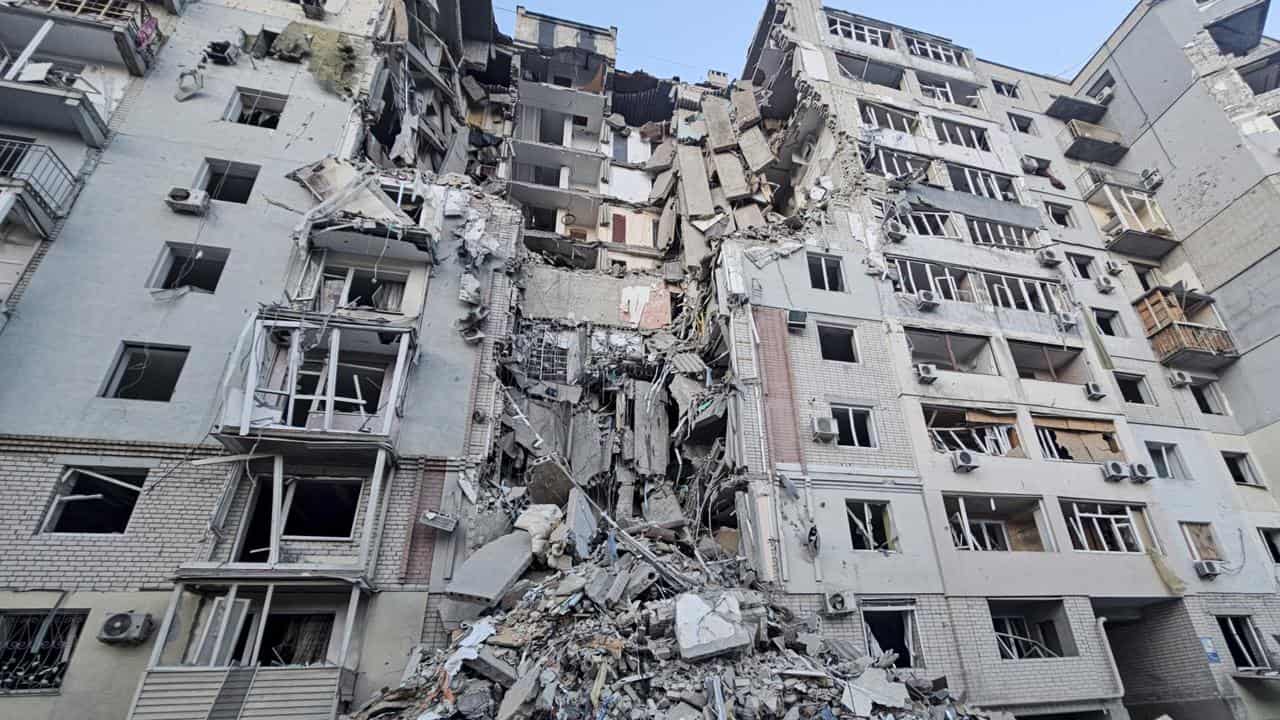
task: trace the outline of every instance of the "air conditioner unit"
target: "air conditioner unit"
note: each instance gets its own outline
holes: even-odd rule
[[[838,436],[838,430],[835,419],[832,417],[819,416],[812,419],[812,430],[814,441],[819,442],[829,442],[835,440]]]
[[[848,614],[853,612],[857,609],[856,600],[851,593],[834,592],[828,593],[824,596],[825,615],[835,615]]]
[[[1117,461],[1107,461],[1102,465],[1102,470],[1105,480],[1112,482],[1118,482],[1123,480],[1128,477],[1128,468],[1124,463]]]
[[[1063,258],[1060,252],[1052,248],[1045,248],[1036,252],[1036,257],[1042,266],[1049,267],[1055,267],[1059,265],[1063,262]]]
[[[1155,191],[1163,184],[1164,180],[1161,172],[1156,169],[1149,169],[1142,172],[1142,183],[1145,190],[1150,191]]]
[[[1111,293],[1117,288],[1117,284],[1112,277],[1105,275],[1099,275],[1095,280],[1095,284],[1097,289],[1100,293],[1107,294]]]
[[[1060,311],[1055,314],[1055,322],[1060,330],[1069,330],[1075,328],[1078,324],[1078,317],[1074,312]]]
[[[1100,383],[1090,382],[1084,385],[1085,393],[1089,400],[1096,401],[1104,399],[1107,395],[1103,387]]]
[[[1100,104],[1105,105],[1109,105],[1114,98],[1115,92],[1115,85],[1110,85],[1103,88],[1095,99]]]
[[[968,450],[958,450],[950,452],[950,458],[953,470],[958,473],[969,473],[979,468],[978,455]]]
[[[153,631],[155,624],[150,614],[133,612],[120,612],[109,614],[98,632],[97,639],[105,644],[138,645],[145,641]]]
[[[1117,261],[1111,260],[1107,260],[1105,263],[1105,271],[1112,276],[1118,276],[1123,273],[1123,265]]]
[[[1144,484],[1152,480],[1155,476],[1150,466],[1145,463],[1139,462],[1130,464],[1130,477],[1134,483]]]
[[[936,365],[923,363],[914,365],[914,371],[919,383],[927,385],[936,382],[938,378]]]
[[[937,297],[935,292],[931,290],[919,290],[916,294],[916,306],[919,311],[930,311],[936,309],[938,305]]]
[[[423,512],[419,517],[419,524],[430,527],[445,533],[452,533],[456,528],[458,521],[456,517],[441,512],[428,510]]]
[[[1192,385],[1194,381],[1192,376],[1184,370],[1173,370],[1168,373],[1168,378],[1171,386],[1175,388],[1183,388]]]
[[[1223,561],[1215,560],[1203,560],[1194,562],[1194,569],[1198,576],[1203,579],[1212,579],[1217,577],[1226,569],[1226,565]]]
[[[172,187],[166,196],[165,201],[172,211],[182,214],[204,216],[209,206],[209,197],[206,191],[183,187]]]
[[[789,310],[787,314],[786,324],[788,329],[792,331],[804,331],[807,325],[807,311]]]
[[[902,222],[894,220],[890,220],[885,223],[884,227],[886,236],[891,242],[898,243],[902,242],[906,238],[908,231],[907,227]]]

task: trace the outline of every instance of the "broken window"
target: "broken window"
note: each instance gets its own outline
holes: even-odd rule
[[[1052,223],[1064,228],[1075,228],[1076,224],[1072,210],[1069,206],[1050,202],[1045,202],[1046,211]]]
[[[1149,291],[1153,288],[1164,284],[1158,270],[1155,266],[1135,262],[1131,264],[1139,280],[1140,285],[1144,291]]]
[[[215,292],[230,252],[224,248],[207,247],[186,243],[167,243],[159,265],[149,287],[160,289],[174,289],[187,286],[193,290],[210,293]]]
[[[917,76],[921,90],[922,96],[944,103],[963,106],[978,109],[982,107],[980,92],[980,86],[940,76],[917,71]]]
[[[1018,84],[993,79],[992,83],[994,92],[998,95],[1014,99],[1020,98],[1020,93]]]
[[[871,26],[860,22],[830,14],[827,14],[827,21],[830,34],[887,49],[892,49],[893,45],[891,32],[887,29]]]
[[[1016,428],[1016,415],[1011,411],[996,411],[930,406],[922,408],[932,445],[936,451],[945,453],[960,450],[964,450],[997,457],[1025,457]]]
[[[1238,670],[1267,670],[1271,667],[1264,645],[1251,617],[1247,616],[1216,616],[1219,628],[1223,634],[1231,656]]]
[[[1110,421],[1033,415],[1039,445],[1045,459],[1078,462],[1089,462],[1098,463],[1124,460],[1116,435],[1114,424]]]
[[[267,618],[262,631],[262,642],[258,661],[263,667],[325,664],[335,619],[333,613],[301,613],[295,614],[271,613]]]
[[[852,328],[818,324],[817,327],[821,357],[826,360],[850,363],[858,363],[855,332]]]
[[[1090,376],[1080,348],[1051,345],[1010,340],[1009,345],[1019,377],[1023,379],[1082,384],[1090,381]]]
[[[1115,373],[1115,378],[1121,395],[1125,402],[1143,405],[1153,405],[1157,404],[1144,377],[1140,375],[1135,375],[1123,373]]]
[[[1045,313],[1053,313],[1070,306],[1063,300],[1061,286],[1057,283],[1014,276],[989,273],[982,273],[983,286],[992,305],[1003,308]]]
[[[1066,520],[1073,549],[1077,551],[1127,553],[1142,553],[1155,544],[1148,522],[1143,506],[1083,501],[1061,500],[1061,506]]]
[[[1008,114],[1011,125],[1016,132],[1029,135],[1037,135],[1033,118],[1012,112]]]
[[[896,150],[880,145],[860,144],[859,147],[865,169],[872,174],[884,177],[893,178],[911,174],[925,170],[932,161],[926,157]]]
[[[529,345],[525,353],[524,371],[531,379],[563,383],[568,381],[568,361],[570,345],[569,335],[546,330],[540,332],[530,333]]]
[[[1015,188],[1014,178],[981,169],[947,163],[947,171],[954,190],[1005,202],[1018,202],[1018,195]]]
[[[1098,308],[1093,308],[1094,319],[1100,333],[1107,336],[1116,337],[1124,337],[1125,333],[1120,318],[1119,313],[1116,311]]]
[[[1280,528],[1258,528],[1263,542],[1273,563],[1280,565]]]
[[[987,131],[983,128],[934,117],[933,122],[939,141],[946,144],[960,145],[968,148],[987,151],[991,150]]]
[[[43,533],[78,533],[117,534],[125,532],[148,473],[146,469],[100,468],[67,468],[59,479],[52,502],[41,526]]]
[[[348,540],[352,535],[362,484],[362,479],[344,478],[323,478],[307,477],[291,479],[286,489],[283,508],[285,521],[283,535],[287,537],[311,539]]]
[[[1043,552],[1048,549],[1045,540],[1050,535],[1039,498],[1003,496],[976,496],[944,495],[944,502],[954,547],[961,550],[984,552],[1026,551]]]
[[[1114,93],[1116,82],[1110,71],[1104,71],[1100,77],[1089,88],[1086,92],[1087,96],[1100,103],[1105,104],[1109,103]]]
[[[620,132],[614,132],[612,135],[612,158],[614,162],[621,163],[628,163],[628,137],[624,134]]]
[[[957,372],[994,375],[999,372],[987,337],[912,328],[905,328],[904,332],[913,364],[923,363],[933,365],[942,370]]]
[[[844,406],[833,406],[831,413],[837,424],[838,433],[837,444],[841,446],[872,448],[876,446],[871,415],[871,411],[867,409]]]
[[[1205,379],[1198,379],[1189,387],[1201,413],[1215,415],[1229,415],[1224,397],[1216,381]]]
[[[897,658],[893,666],[901,668],[923,668],[924,664],[916,618],[914,600],[860,600],[860,608],[866,636],[868,654],[873,658],[878,658],[888,652],[897,653]]]
[[[1093,257],[1071,253],[1067,253],[1066,256],[1074,274],[1081,279],[1092,279],[1093,275]]]
[[[289,96],[250,88],[238,87],[223,117],[224,120],[267,129],[276,129]]]
[[[864,57],[840,53],[836,53],[837,66],[842,75],[850,79],[868,82],[897,90],[900,90],[904,73],[903,68],[874,61]]]
[[[1018,251],[1027,251],[1032,249],[1035,233],[1035,229],[972,217],[968,217],[967,222],[973,244],[1002,249]]]
[[[840,292],[844,292],[844,282],[840,257],[809,253],[807,257],[811,285],[812,289]]]
[[[1238,69],[1239,75],[1252,90],[1255,95],[1260,95],[1280,88],[1280,55],[1274,55]]]
[[[938,264],[896,258],[890,260],[898,272],[892,279],[897,292],[915,295],[921,290],[932,290],[938,298],[945,300],[965,302],[978,302],[977,296],[972,285],[972,274],[965,270]]]
[[[952,46],[918,37],[907,35],[906,40],[907,48],[912,55],[933,60],[944,63],[961,67],[967,67],[968,63],[964,51]]]
[[[896,538],[893,534],[889,503],[853,500],[846,500],[846,507],[853,549],[878,551],[885,550],[896,550]]]
[[[1180,454],[1176,445],[1167,443],[1147,442],[1146,447],[1151,458],[1156,476],[1161,479],[1178,480],[1187,480],[1189,476],[1181,460]]]
[[[1194,522],[1181,522],[1180,526],[1193,560],[1198,561],[1221,561],[1225,559],[1219,547],[1210,523]]]
[[[401,311],[408,277],[407,273],[396,273],[383,270],[338,266],[326,266],[323,271],[319,295],[316,300],[315,310],[322,312],[333,312],[340,309],[357,309],[396,313]]]
[[[202,174],[203,183],[196,183],[207,191],[211,199],[244,204],[248,201],[261,166],[207,157]]]
[[[340,352],[336,360],[331,364],[328,349],[318,347],[303,353],[303,360],[298,369],[290,424],[296,427],[312,428],[324,424],[327,408],[331,404],[335,415],[355,416],[348,418],[347,422],[357,422],[357,431],[369,431],[375,428],[372,423],[380,417],[383,409],[380,404],[390,360],[384,356],[355,354]],[[332,377],[332,392],[325,391]]]
[[[953,217],[950,213],[914,209],[904,216],[899,216],[899,221],[905,221],[911,231],[918,235],[959,239],[960,235],[953,221]]]
[[[1235,484],[1262,487],[1263,483],[1255,469],[1252,462],[1247,453],[1223,451],[1221,455]]]
[[[47,692],[56,691],[60,688],[88,614],[87,612],[51,609],[0,611],[0,694],[28,691]]]
[[[1003,660],[1043,659],[1077,655],[1078,651],[1070,635],[1070,623],[1062,600],[989,600],[988,603],[1000,656]]]
[[[189,351],[185,348],[147,344],[124,343],[105,385],[102,397],[166,402],[171,399]]]
[[[885,105],[860,99],[859,104],[861,118],[867,125],[877,128],[894,130],[909,134],[915,134],[919,123],[919,117],[917,113],[901,110]]]

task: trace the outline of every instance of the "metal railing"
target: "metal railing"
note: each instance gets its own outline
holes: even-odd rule
[[[1227,330],[1199,324],[1179,321],[1170,324],[1151,335],[1150,340],[1154,350],[1162,361],[1183,350],[1190,350],[1234,357],[1238,352],[1233,340]]]
[[[65,215],[69,210],[77,188],[76,175],[70,171],[53,149],[45,145],[9,140],[0,140],[0,177],[22,182],[29,186],[45,209],[52,214],[59,217]]]
[[[1082,195],[1087,197],[1100,186],[1106,184],[1127,188],[1144,192],[1149,192],[1146,181],[1141,174],[1119,169],[1090,166],[1076,179],[1076,184]]]
[[[135,13],[137,3],[132,0],[39,0],[31,5],[36,8],[45,9],[84,18],[95,18],[100,20],[113,21],[127,20]]]
[[[1107,144],[1121,144],[1124,138],[1121,134],[1098,125],[1080,120],[1071,120],[1058,136],[1058,142],[1064,151],[1070,148],[1079,139],[1085,139]]]

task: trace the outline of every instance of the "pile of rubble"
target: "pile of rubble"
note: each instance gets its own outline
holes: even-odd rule
[[[479,616],[456,632],[450,648],[411,661],[401,686],[387,691],[354,714],[357,719],[436,720],[446,718],[517,720],[523,718],[720,720],[874,718],[878,720],[1012,720],[1011,716],[967,707],[947,690],[946,679],[893,669],[895,653],[870,658],[851,641],[823,637],[821,617],[798,617],[754,586],[752,573],[737,557],[731,536],[707,537],[696,543],[687,529],[677,532],[649,524],[629,533],[598,507],[582,489],[574,487],[564,507],[552,504],[526,506],[516,517],[513,530],[475,551],[457,572],[444,594],[480,609]]]

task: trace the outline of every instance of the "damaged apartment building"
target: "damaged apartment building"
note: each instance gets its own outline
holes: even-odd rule
[[[617,68],[620,30],[474,0],[168,0],[0,1],[0,452],[5,560],[0,595],[0,718],[407,718],[724,718],[1264,720],[1280,714],[1280,460],[1271,441],[1280,404],[1272,387],[1275,199],[1280,131],[1280,44],[1263,34],[1267,0],[1142,0],[1073,79],[1055,78],[989,62],[951,39],[806,0],[767,0],[738,79],[714,70],[695,82]]]

